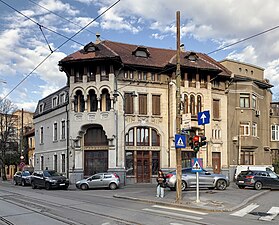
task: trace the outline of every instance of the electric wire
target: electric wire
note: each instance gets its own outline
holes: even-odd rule
[[[85,26],[82,28],[77,32],[61,44],[43,59],[31,72],[27,75],[10,91],[1,99],[0,103],[5,99],[21,84],[38,68],[55,52],[60,48],[71,40],[77,35],[85,29],[102,16],[108,11],[112,8],[121,1],[119,0],[116,1],[116,2],[111,5],[105,10],[100,14],[92,20]],[[4,3],[2,0],[0,0],[0,1]]]

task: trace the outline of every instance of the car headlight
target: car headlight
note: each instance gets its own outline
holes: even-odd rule
[[[49,182],[54,183],[58,182],[56,181],[58,180],[54,180],[50,179]]]
[[[80,184],[80,181],[77,181],[76,184]]]

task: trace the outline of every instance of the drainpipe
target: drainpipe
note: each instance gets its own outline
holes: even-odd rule
[[[66,143],[67,159],[67,164],[66,175],[69,180],[69,116],[68,105],[66,105],[66,120],[67,126],[66,124],[67,128],[67,138]]]

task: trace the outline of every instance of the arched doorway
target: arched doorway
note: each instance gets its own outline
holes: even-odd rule
[[[108,169],[108,141],[102,126],[98,125],[95,125],[87,129],[86,133],[84,136],[84,176],[87,177],[96,173],[102,172],[106,172]]]

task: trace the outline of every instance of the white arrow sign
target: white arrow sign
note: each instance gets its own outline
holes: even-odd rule
[[[203,123],[205,123],[205,119],[207,118],[205,114],[203,113],[201,117],[199,118],[201,118]]]

